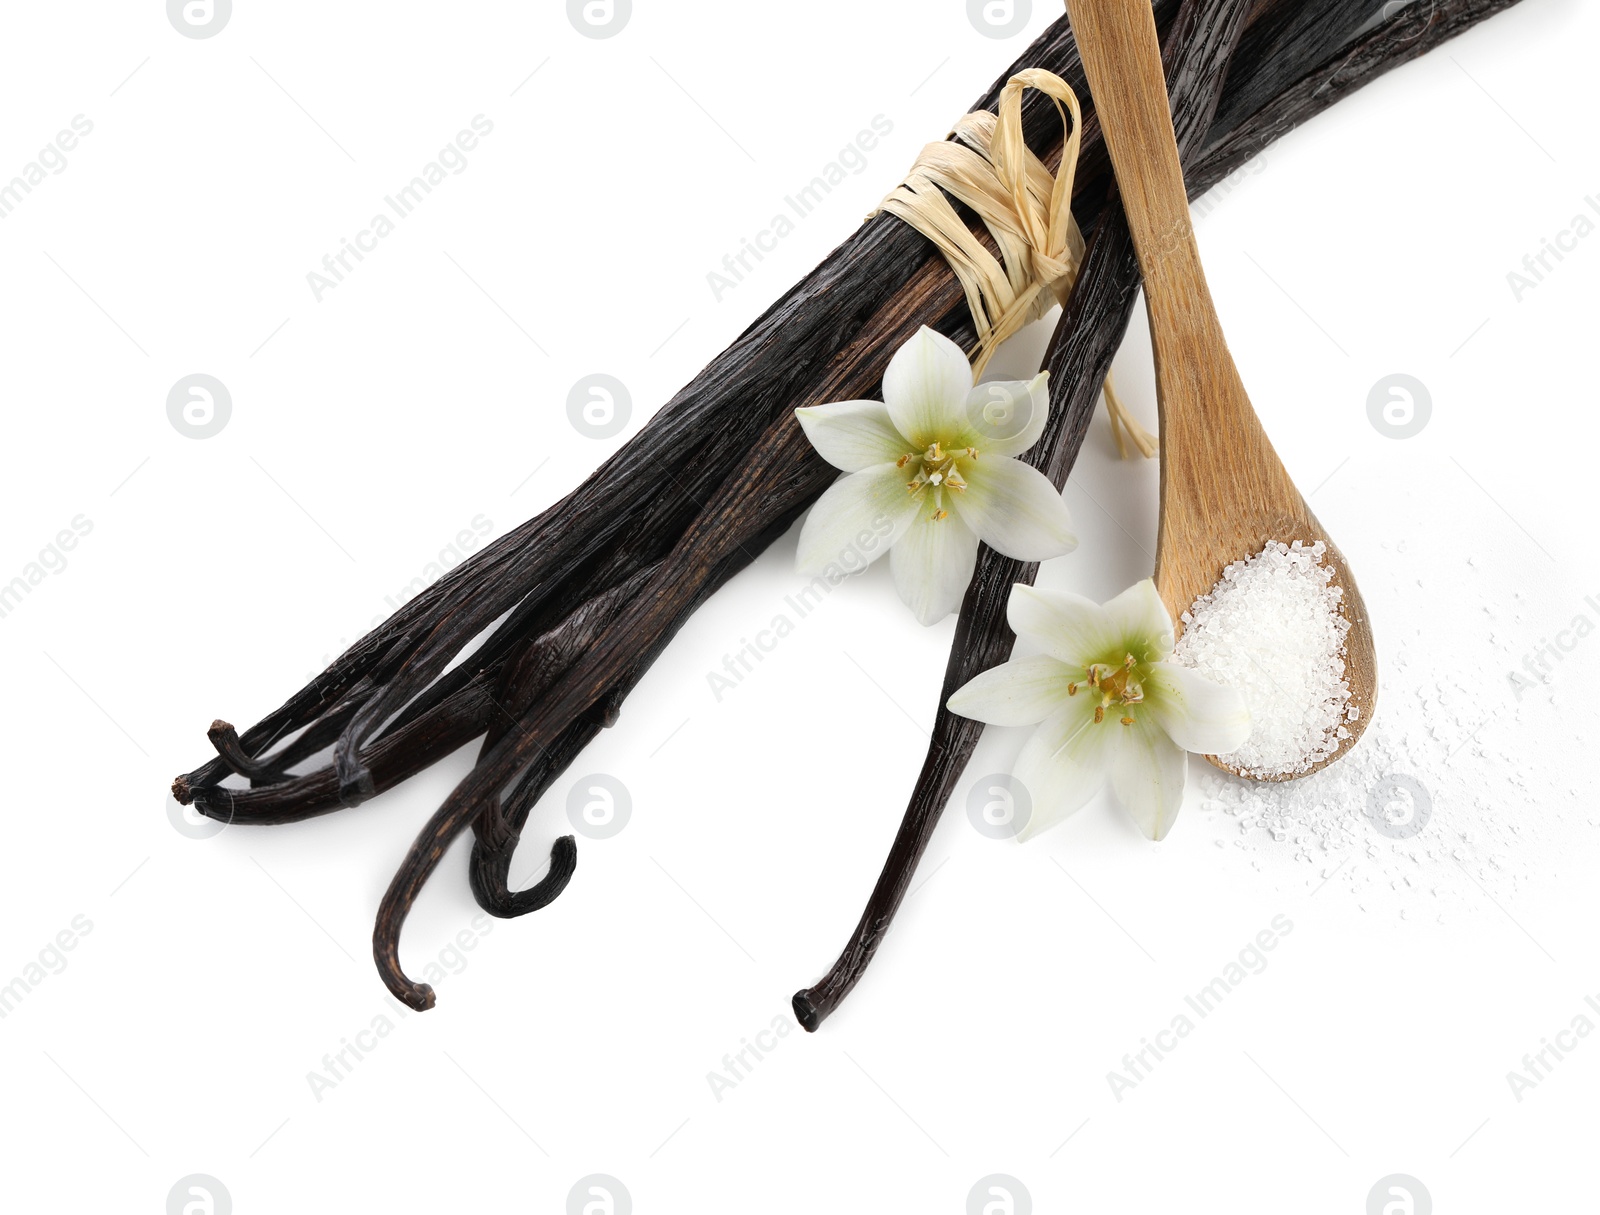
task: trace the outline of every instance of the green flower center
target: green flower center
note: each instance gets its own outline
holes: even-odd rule
[[[1094,709],[1094,721],[1098,724],[1105,720],[1108,708],[1117,707],[1121,724],[1131,726],[1135,724],[1134,707],[1144,701],[1143,688],[1135,678],[1139,665],[1134,655],[1127,654],[1122,664],[1115,666],[1104,663],[1091,663],[1086,668],[1086,683],[1099,697],[1100,702]],[[1083,684],[1073,682],[1068,684],[1068,695],[1076,695]]]
[[[960,471],[960,462],[967,459],[976,460],[979,450],[970,446],[954,451],[945,451],[940,441],[934,441],[923,453],[907,453],[898,460],[897,466],[903,469],[914,464],[916,470],[906,487],[913,498],[930,498],[933,510],[930,517],[937,522],[947,517],[943,496],[946,489],[954,493],[966,492],[967,484]]]

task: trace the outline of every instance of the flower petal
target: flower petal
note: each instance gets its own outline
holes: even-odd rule
[[[973,575],[978,544],[976,536],[954,514],[940,520],[933,519],[929,504],[924,501],[914,512],[911,522],[894,546],[891,558],[891,568],[898,593],[923,625],[933,625],[958,608]]]
[[[796,409],[795,414],[812,446],[831,464],[845,472],[855,472],[886,462],[894,462],[914,447],[895,429],[885,405],[880,402],[856,400]]]
[[[887,410],[897,430],[919,450],[936,441],[950,442],[967,430],[965,403],[973,385],[972,371],[964,353],[954,342],[924,326],[893,355],[885,372],[882,387]]]
[[[1250,713],[1241,695],[1235,690],[1176,663],[1162,662],[1151,665],[1143,683],[1146,710],[1177,746],[1185,750],[1210,755],[1226,755],[1240,748],[1249,737],[1251,729]]]
[[[983,541],[1002,554],[1019,560],[1040,561],[1072,551],[1077,545],[1068,508],[1050,480],[1035,469],[1011,458],[985,459],[962,461],[962,474],[967,482],[965,491],[948,496],[953,509]]]
[[[1049,414],[1048,373],[1042,371],[1031,381],[990,381],[976,385],[968,395],[966,405],[968,431],[983,456],[1014,457],[1031,448],[1041,436]]]
[[[1187,771],[1187,756],[1148,716],[1135,714],[1138,719],[1133,726],[1125,726],[1109,718],[1107,723],[1122,735],[1112,750],[1110,770],[1111,783],[1118,799],[1140,829],[1149,838],[1158,842],[1167,835],[1181,808]]]
[[[1104,660],[1119,644],[1104,608],[1085,597],[1068,592],[1042,590],[1020,583],[1013,586],[1007,605],[1008,622],[1013,630],[1061,661],[1080,670],[1092,662]]]
[[[1016,838],[1027,840],[1064,820],[1083,806],[1104,787],[1110,758],[1108,742],[1115,739],[1116,722],[1095,724],[1091,697],[1076,697],[1043,722],[1023,748],[1013,770],[1014,783],[1027,791],[1031,804],[1030,816]]]
[[[1170,616],[1151,579],[1143,579],[1107,602],[1104,607],[1119,644],[1144,662],[1159,662],[1169,658],[1174,648],[1174,627]]]
[[[1068,698],[1067,685],[1083,673],[1046,654],[1013,659],[980,673],[953,694],[946,703],[950,711],[964,717],[999,726],[1019,726],[1039,723],[1065,704]]]
[[[853,574],[883,555],[907,529],[916,511],[916,503],[907,492],[905,476],[892,462],[840,477],[813,505],[803,527],[798,543],[797,568],[806,575],[821,574],[830,563],[838,562],[845,571]]]

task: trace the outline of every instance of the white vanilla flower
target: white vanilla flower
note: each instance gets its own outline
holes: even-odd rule
[[[1065,819],[1098,793],[1109,776],[1113,791],[1142,831],[1155,841],[1165,838],[1181,806],[1187,766],[1185,751],[1225,755],[1242,745],[1250,734],[1250,715],[1238,692],[1171,661],[1174,645],[1173,624],[1151,580],[1145,579],[1102,606],[1080,596],[1015,584],[1008,601],[1008,620],[1015,633],[1043,650],[1039,655],[1013,659],[978,675],[950,697],[947,708],[959,715],[999,726],[1040,725],[1017,759],[1013,775],[1031,798],[1031,813],[1018,838],[1028,838]]]
[[[891,565],[897,590],[922,624],[932,625],[958,607],[973,573],[979,539],[1004,555],[1035,562],[1070,552],[1076,545],[1065,503],[1047,476],[1013,458],[1033,446],[1043,432],[1049,407],[1045,372],[1030,381],[991,382],[974,387],[970,364],[956,343],[924,327],[893,355],[883,378],[884,401],[850,401],[795,410],[808,439],[823,457],[845,473],[813,506],[799,539],[798,566],[808,576],[857,567],[892,549]]]

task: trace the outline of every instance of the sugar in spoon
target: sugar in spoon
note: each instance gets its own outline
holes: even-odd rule
[[[1253,408],[1230,353],[1205,278],[1192,225],[1161,64],[1157,32],[1149,0],[1065,0],[1097,113],[1110,154],[1142,273],[1156,369],[1161,451],[1159,528],[1155,585],[1174,622],[1215,585],[1228,565],[1259,553],[1269,542],[1321,542],[1350,627],[1345,639],[1345,676],[1356,715],[1335,750],[1293,777],[1316,771],[1348,752],[1371,719],[1377,694],[1376,658],[1367,611],[1345,558],[1312,513],[1270,443]],[[1212,757],[1210,762],[1241,775],[1252,775]]]

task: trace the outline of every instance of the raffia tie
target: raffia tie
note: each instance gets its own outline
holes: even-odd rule
[[[962,287],[979,338],[971,357],[975,377],[979,377],[997,348],[1007,339],[1066,299],[1077,277],[1084,253],[1084,238],[1072,214],[1071,201],[1081,141],[1081,112],[1075,93],[1063,79],[1044,69],[1026,69],[1010,78],[1000,95],[998,113],[970,112],[956,123],[948,139],[925,145],[903,183],[890,192],[868,218],[884,211],[896,216],[935,243]],[[1065,131],[1060,170],[1054,175],[1024,143],[1021,117],[1022,95],[1032,87],[1053,100]],[[1106,390],[1114,437],[1125,454],[1119,421],[1146,456],[1154,454],[1154,442],[1116,400],[1108,378]],[[973,233],[951,203],[951,197],[970,208],[983,222],[1001,253],[998,260]]]

